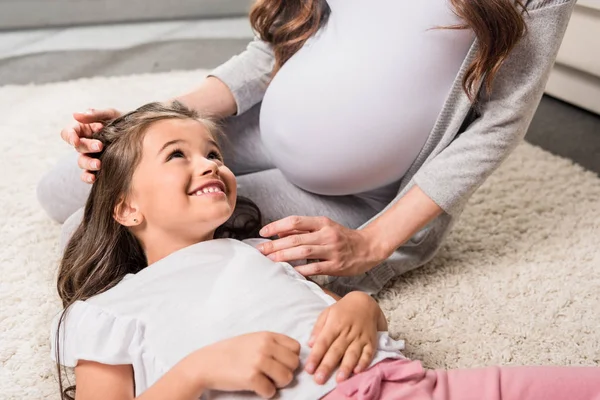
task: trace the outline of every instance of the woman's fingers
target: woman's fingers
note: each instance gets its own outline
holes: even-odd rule
[[[294,231],[284,232],[279,234],[278,236],[280,239],[283,238],[294,235],[299,235],[311,233],[308,231],[292,230]]]
[[[80,138],[79,143],[75,148],[80,153],[96,153],[102,151],[102,142],[96,139]]]
[[[71,127],[61,130],[61,138],[76,149],[79,153],[91,153],[100,151],[102,147],[102,143],[98,140],[90,139],[94,133],[96,133],[103,128],[102,124],[85,125],[77,124]]]
[[[332,221],[325,217],[290,216],[271,223],[262,228],[259,234],[264,237],[271,237],[283,233],[296,230],[307,231],[314,232],[322,227],[330,224]]]
[[[75,146],[79,145],[79,133],[77,133],[81,131],[79,124],[75,124],[77,125],[66,128],[61,131],[61,138],[71,146]]]
[[[92,123],[91,125],[90,123],[90,128],[91,128],[93,133],[97,133],[98,132],[102,129],[103,129],[104,125],[103,123]]]
[[[318,262],[310,263],[305,265],[301,265],[294,267],[296,271],[305,277],[308,277],[318,275],[326,275],[335,276],[339,274],[339,270],[335,269],[335,263],[328,261],[322,261]]]
[[[111,120],[117,118],[122,114],[120,112],[114,109],[89,109],[84,112],[77,112],[73,114],[73,117],[79,122],[83,124],[90,124],[98,122],[103,122]]]
[[[94,183],[96,179],[95,175],[86,171],[83,171],[80,176],[81,180],[87,183]]]
[[[287,262],[303,260],[318,260],[326,258],[331,253],[330,246],[316,245],[310,245],[304,246],[295,247],[279,251],[268,255],[268,258],[275,262]]]
[[[264,255],[268,255],[279,252],[279,251],[296,247],[304,245],[310,245],[319,244],[319,240],[320,236],[318,232],[312,232],[304,234],[296,235],[291,235],[275,240],[266,242],[261,244],[258,248]]]
[[[331,374],[339,364],[349,345],[347,338],[343,336],[338,336],[334,342],[329,347],[319,365],[315,374],[315,381],[319,384],[324,384],[329,378]]]
[[[337,382],[341,382],[349,378],[353,371],[356,367],[362,354],[363,346],[360,342],[353,342],[348,348],[345,353],[343,357],[339,371],[337,374],[336,379]]]
[[[100,169],[101,165],[101,161],[98,159],[88,156],[85,154],[81,154],[78,158],[78,166],[82,169],[86,170],[87,171],[96,171]]]

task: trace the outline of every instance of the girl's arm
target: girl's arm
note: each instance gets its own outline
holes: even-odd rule
[[[205,390],[232,391],[251,391],[263,398],[271,398],[277,393],[277,389],[285,387],[291,383],[299,363],[300,344],[295,340],[285,335],[269,332],[256,332],[223,340],[195,351],[183,359],[139,396],[135,398],[133,369],[131,365],[108,365],[95,362],[79,360],[75,367],[76,383],[76,400],[130,400],[134,399],[147,400],[197,400]]]
[[[130,400],[135,399],[133,369],[131,365],[109,365],[88,361],[80,361],[75,369],[76,381],[76,400]],[[136,399],[145,400],[161,399],[184,400],[198,399],[204,390],[192,377],[184,359]]]

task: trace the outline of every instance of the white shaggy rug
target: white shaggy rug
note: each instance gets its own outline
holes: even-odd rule
[[[595,174],[524,143],[506,163],[476,194],[439,255],[429,266],[407,275],[381,294],[380,300],[389,318],[392,335],[406,339],[409,356],[422,359],[430,367],[466,367],[496,364],[600,365],[600,180]],[[53,281],[58,259],[59,226],[48,219],[36,202],[35,191],[37,179],[69,149],[59,138],[59,130],[71,120],[71,112],[89,107],[112,107],[127,110],[149,101],[165,99],[188,90],[203,79],[204,71],[113,78],[102,78],[36,86],[0,87],[0,153],[0,228],[0,399],[58,399],[52,364],[49,359],[48,324],[60,307]]]

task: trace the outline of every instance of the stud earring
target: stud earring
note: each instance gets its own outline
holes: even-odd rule
[[[133,219],[134,223],[137,223],[139,221],[137,219]]]

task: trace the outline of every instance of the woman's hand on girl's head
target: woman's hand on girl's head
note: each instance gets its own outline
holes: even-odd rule
[[[288,262],[302,260],[317,260],[317,262],[295,267],[298,272],[305,276],[320,275],[343,276],[353,276],[366,272],[377,265],[389,256],[380,247],[366,231],[347,228],[325,217],[315,217],[291,216],[272,223],[265,226],[260,233],[263,237],[279,236],[279,239],[261,244],[258,248],[261,252],[275,262]]]
[[[114,109],[108,109],[100,110],[90,109],[82,113],[74,113],[73,116],[77,122],[61,131],[61,138],[75,148],[81,154],[78,161],[78,166],[84,170],[81,177],[83,181],[90,183],[94,182],[95,176],[88,171],[96,171],[100,169],[100,164],[99,160],[88,157],[86,153],[95,153],[102,150],[102,144],[100,141],[91,139],[92,135],[102,129],[105,122],[119,117],[121,113]]]
[[[370,364],[377,348],[377,341],[378,323],[381,313],[379,306],[369,295],[359,292],[352,292],[322,312],[315,325],[309,344],[312,350],[307,360],[305,370],[315,376],[315,381],[320,384],[325,383],[336,367],[341,366],[336,379],[339,383],[350,377],[352,373],[357,373],[366,370]]]
[[[197,374],[200,385],[202,389],[225,391],[251,391],[264,398],[271,398],[277,393],[277,389],[283,388],[290,384],[294,377],[294,372],[300,364],[299,354],[301,346],[297,341],[285,335],[269,332],[258,332],[234,337],[200,349],[187,358],[192,364],[187,368]]]

